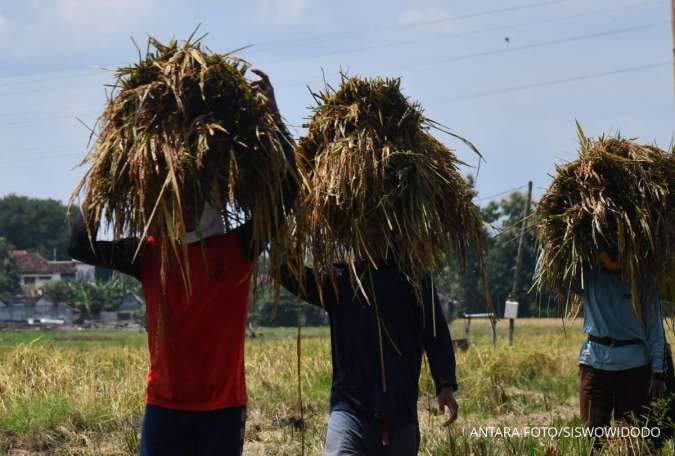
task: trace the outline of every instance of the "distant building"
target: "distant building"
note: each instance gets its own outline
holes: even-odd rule
[[[14,298],[3,305],[0,305],[0,321],[5,322],[21,322],[25,323],[29,320],[61,320],[65,323],[72,323],[73,310],[66,305],[61,303],[56,305],[44,297],[32,297],[24,296]]]
[[[143,299],[133,292],[130,292],[125,295],[117,309],[113,311],[101,311],[100,315],[100,319],[105,322],[132,321],[136,319],[135,317],[140,313],[144,305]]]
[[[83,280],[92,283],[95,279],[95,270],[94,266],[88,265],[74,260],[68,261],[50,261],[37,254],[34,254],[24,250],[15,250],[10,253],[15,259],[17,263],[20,283],[26,294],[30,296],[37,296],[41,295],[41,289],[47,282],[57,280]]]
[[[139,296],[135,293],[129,292],[123,299],[120,306],[117,310],[118,315],[120,319],[131,319],[134,313],[136,313],[140,311],[144,305],[144,300]]]

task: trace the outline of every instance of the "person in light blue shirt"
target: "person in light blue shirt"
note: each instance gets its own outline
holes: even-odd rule
[[[579,356],[580,372],[580,410],[582,419],[588,427],[609,426],[613,415],[615,420],[630,421],[645,415],[651,398],[663,397],[666,390],[664,378],[665,360],[665,338],[660,307],[659,294],[655,284],[644,281],[638,284],[638,295],[641,308],[639,312],[634,308],[630,287],[623,279],[619,265],[604,251],[600,256],[599,265],[586,269],[572,289],[582,298],[584,317],[583,331],[589,336],[581,348]]]

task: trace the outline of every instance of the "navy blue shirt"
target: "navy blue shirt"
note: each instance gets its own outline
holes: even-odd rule
[[[282,275],[282,282],[287,289],[311,304],[321,306],[320,291],[330,319],[333,377],[330,402],[331,410],[344,410],[360,415],[384,420],[389,423],[417,423],[418,386],[423,353],[426,352],[437,391],[447,386],[457,389],[455,374],[455,358],[447,323],[430,280],[424,283],[422,305],[415,297],[413,288],[395,265],[391,264],[376,269],[361,270],[360,279],[367,296],[352,287],[345,267],[336,266],[336,290],[328,279],[318,285],[312,269],[306,268],[303,292],[287,270]]]

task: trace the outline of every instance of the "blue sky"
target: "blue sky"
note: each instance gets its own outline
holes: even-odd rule
[[[438,1],[366,1],[252,0],[248,1],[106,0],[29,0],[0,3],[0,195],[13,193],[66,200],[85,170],[77,164],[86,153],[89,132],[76,118],[92,126],[105,101],[104,84],[112,82],[110,69],[138,58],[129,36],[143,44],[148,34],[163,40],[185,38],[200,22],[206,44],[216,52],[254,45],[240,54],[271,75],[282,113],[299,136],[312,101],[307,85],[316,90],[322,87],[322,71],[329,82],[336,82],[339,68],[364,76],[401,76],[406,94],[422,103],[428,116],[475,142],[487,160],[481,167],[477,186],[482,198],[534,181],[536,196],[548,185],[556,162],[573,159],[576,151],[575,118],[581,122],[588,135],[618,132],[666,147],[674,140],[675,128],[669,1],[663,0],[484,0],[480,2]],[[477,162],[465,147],[439,135],[469,163]]]

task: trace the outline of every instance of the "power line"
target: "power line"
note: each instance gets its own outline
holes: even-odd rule
[[[48,116],[37,118],[29,119],[25,120],[0,123],[0,127],[13,126],[29,124],[33,123],[37,123],[49,120],[72,119],[74,120],[77,116],[80,116],[85,113],[92,113],[96,112],[92,109],[88,109],[81,112],[77,114],[66,114],[62,115]]]
[[[471,92],[464,94],[459,94],[454,96],[437,99],[434,103],[442,103],[468,99],[480,98],[483,97],[521,91],[530,89],[550,86],[570,83],[585,80],[600,78],[615,75],[636,72],[671,65],[669,60],[664,62],[658,62],[622,68],[604,72],[574,76],[567,78],[536,82],[522,85],[482,91]]]
[[[455,22],[482,17],[524,10],[568,3],[573,0],[549,0],[547,1],[537,2],[476,12],[467,14],[417,22],[409,24],[403,24],[391,25],[368,30],[359,31],[333,37],[324,37],[318,36],[301,38],[296,40],[279,41],[264,43],[260,43],[255,47],[250,50],[254,52],[259,50],[264,51],[271,49],[275,49],[282,48],[286,49],[304,46],[308,44],[322,44],[328,42],[352,39],[355,37],[360,37],[378,34],[389,31],[423,27],[442,23]]]
[[[36,109],[16,112],[0,112],[0,118],[5,117],[19,117],[29,115],[41,114],[50,113],[67,112],[72,112],[72,108],[51,108],[47,109],[45,108]],[[75,109],[89,110],[94,109],[93,105],[88,107],[81,107]]]
[[[74,148],[81,147],[81,145],[71,144],[59,144],[61,145],[36,146],[12,147],[12,150],[16,152],[16,151],[47,150],[59,149],[70,148]]]
[[[66,86],[60,85],[39,88],[26,90],[15,92],[0,92],[0,97],[6,97],[13,96],[30,94],[34,93],[51,92],[55,92],[65,90],[78,90],[84,88],[92,88],[97,87],[99,88],[106,85],[99,82],[95,83],[79,84],[71,86],[67,85]]]
[[[399,24],[382,27],[377,29],[363,30],[327,38],[305,36],[295,40],[262,42],[257,44],[249,51],[255,53],[281,49],[291,49],[304,46],[307,44],[315,44],[348,39],[352,39],[356,37],[371,35],[392,30],[421,27],[446,22],[460,21],[485,16],[536,8],[565,3],[573,0],[549,0],[547,1],[531,3],[509,7],[482,11],[463,15],[418,22],[411,24]],[[9,84],[3,83],[3,79],[9,79],[27,77],[36,77],[41,80],[49,78],[49,75],[59,74],[65,72],[83,72],[92,70],[79,67],[73,67],[56,72],[42,73],[35,73],[27,75],[13,76],[5,78],[0,78],[0,87],[11,85],[11,81]],[[53,78],[64,79],[69,77],[65,75],[63,76],[50,76]],[[112,67],[116,67],[120,65],[112,65]]]
[[[408,65],[402,69],[430,66],[436,64],[507,53],[594,38],[632,32],[638,30],[661,24],[660,22],[633,27],[577,36],[527,45],[465,54],[451,57],[445,59]],[[445,35],[447,37],[455,37],[508,29],[516,27],[557,22],[632,8],[640,7],[653,2],[644,2],[633,5],[627,5],[586,13],[579,14],[562,18],[554,18],[542,21],[535,21],[496,27],[480,29],[471,31]],[[425,40],[409,40],[388,43],[344,51],[337,51],[316,56],[293,59],[286,59],[269,62],[265,64],[284,63],[316,59],[332,55],[345,55],[383,48],[403,46]],[[0,84],[0,88],[5,87],[12,87],[18,85],[30,85],[44,81],[49,83],[55,79],[70,79],[96,76],[101,77],[100,72],[91,74],[52,76],[39,77],[32,81],[20,81],[12,83]],[[0,92],[0,97],[14,96],[35,93],[52,91],[63,86],[58,85],[54,87],[45,87],[15,92]],[[73,88],[79,89],[83,87],[100,87],[100,82],[90,84],[80,84]],[[306,85],[303,83],[291,85]]]
[[[477,202],[478,202],[490,199],[507,194],[509,194],[526,187],[529,185],[525,184],[520,186],[509,189],[495,194],[482,197],[475,200]]]
[[[43,81],[49,81],[65,79],[75,79],[86,78],[95,76],[100,77],[104,70],[99,68],[98,71],[92,67],[91,69],[86,69],[75,71],[70,71],[69,74],[61,74],[61,72],[56,72],[36,73],[29,75],[12,77],[15,78],[33,78],[29,80],[21,80],[5,82],[0,81],[0,88],[5,87],[11,87],[25,85],[29,85],[42,82]],[[71,74],[73,73],[79,73],[77,74]]]
[[[610,71],[574,76],[561,79],[542,81],[516,86],[472,92],[436,99],[433,103],[444,103],[469,99],[480,98],[489,96],[521,91],[537,88],[565,84],[585,80],[597,79],[614,75],[643,71],[671,64],[671,61],[665,61],[615,69]],[[9,126],[39,122],[47,120],[75,118],[75,114],[65,115],[53,116],[36,119],[6,123],[0,123],[0,127]],[[93,110],[87,110],[86,112],[93,112]]]
[[[22,163],[26,163],[45,160],[63,158],[63,157],[76,156],[76,155],[83,156],[83,154],[79,153],[64,153],[66,154],[46,155],[33,157],[25,159],[13,160],[4,161],[0,161],[0,165],[4,165]]]
[[[580,41],[593,39],[639,31],[660,25],[669,24],[669,21],[659,21],[640,25],[599,32],[584,34],[563,38],[524,45],[463,54],[440,59],[436,59],[429,61],[410,64],[399,68],[399,70],[412,69],[431,66],[443,63],[455,62],[457,61],[491,56],[538,48],[542,48],[552,46]],[[55,89],[52,87],[35,89],[17,92],[0,92],[0,97],[13,96],[31,93],[50,91]],[[77,88],[93,86],[100,86],[100,84],[86,85],[79,85]],[[297,83],[293,85],[305,85],[305,83]]]
[[[433,103],[444,103],[469,99],[481,98],[483,97],[527,90],[535,88],[566,84],[584,80],[588,80],[629,73],[648,70],[671,64],[671,61],[665,61],[615,69],[610,71],[574,76],[561,79],[542,81],[522,85],[472,92],[436,99]],[[75,118],[75,114],[64,115],[45,117],[36,119],[6,123],[0,123],[0,127],[9,126],[39,122],[47,120]],[[93,110],[87,110],[86,112],[93,112]]]
[[[634,8],[640,8],[648,5],[655,6],[663,2],[650,0],[635,4],[609,8],[557,18],[516,23],[500,26],[483,28],[461,32],[437,35],[433,39],[452,38],[466,36],[499,31],[511,30],[517,28],[563,22],[571,20],[622,11]],[[398,41],[367,46],[361,46],[357,48],[346,50],[339,50],[309,57],[300,57],[292,59],[282,59],[270,61],[266,61],[265,64],[271,64],[286,63],[317,59],[337,55],[346,55],[367,52],[372,50],[403,46],[424,42],[428,42],[429,38]]]
[[[543,87],[599,78],[615,75],[641,71],[671,65],[671,61],[664,61],[616,69],[611,71],[582,75],[561,79],[537,82],[523,85],[470,93],[437,100],[436,102],[449,102],[466,99],[476,98],[513,92]],[[7,164],[23,162],[36,161],[42,159],[73,155],[78,154],[61,154],[63,155],[34,157],[29,159],[16,161],[6,161],[0,162],[0,164]],[[519,187],[515,187],[499,193],[479,198],[476,202],[482,201],[493,198],[524,188],[526,184]],[[37,148],[25,148],[28,149],[39,149]],[[67,147],[65,146],[54,146],[57,147]]]
[[[600,32],[579,35],[566,38],[551,40],[525,45],[464,54],[436,60],[411,64],[399,69],[407,69],[431,66],[441,63],[445,63],[509,53],[538,48],[540,48],[586,40],[621,34],[629,33],[638,31],[669,23],[669,21],[659,21],[646,24]]]
[[[669,23],[669,21],[661,21],[652,23],[600,32],[580,35],[515,47],[503,49],[503,48],[460,55],[442,59],[438,59],[422,63],[412,64],[402,68],[417,68],[455,61],[474,58],[478,58],[531,49],[551,46],[584,40],[594,39],[613,35],[633,32],[643,30],[658,25]],[[32,93],[46,90],[50,91],[54,88],[43,88],[37,90],[9,93],[0,93],[0,97],[28,93]],[[20,121],[2,124],[0,126],[9,126],[36,122],[33,120],[27,121]],[[71,117],[69,116],[50,116],[40,120],[46,120]],[[303,83],[295,83],[291,85],[306,85],[304,81]],[[0,116],[9,116],[13,113],[5,113]],[[286,85],[288,88],[291,84]]]

